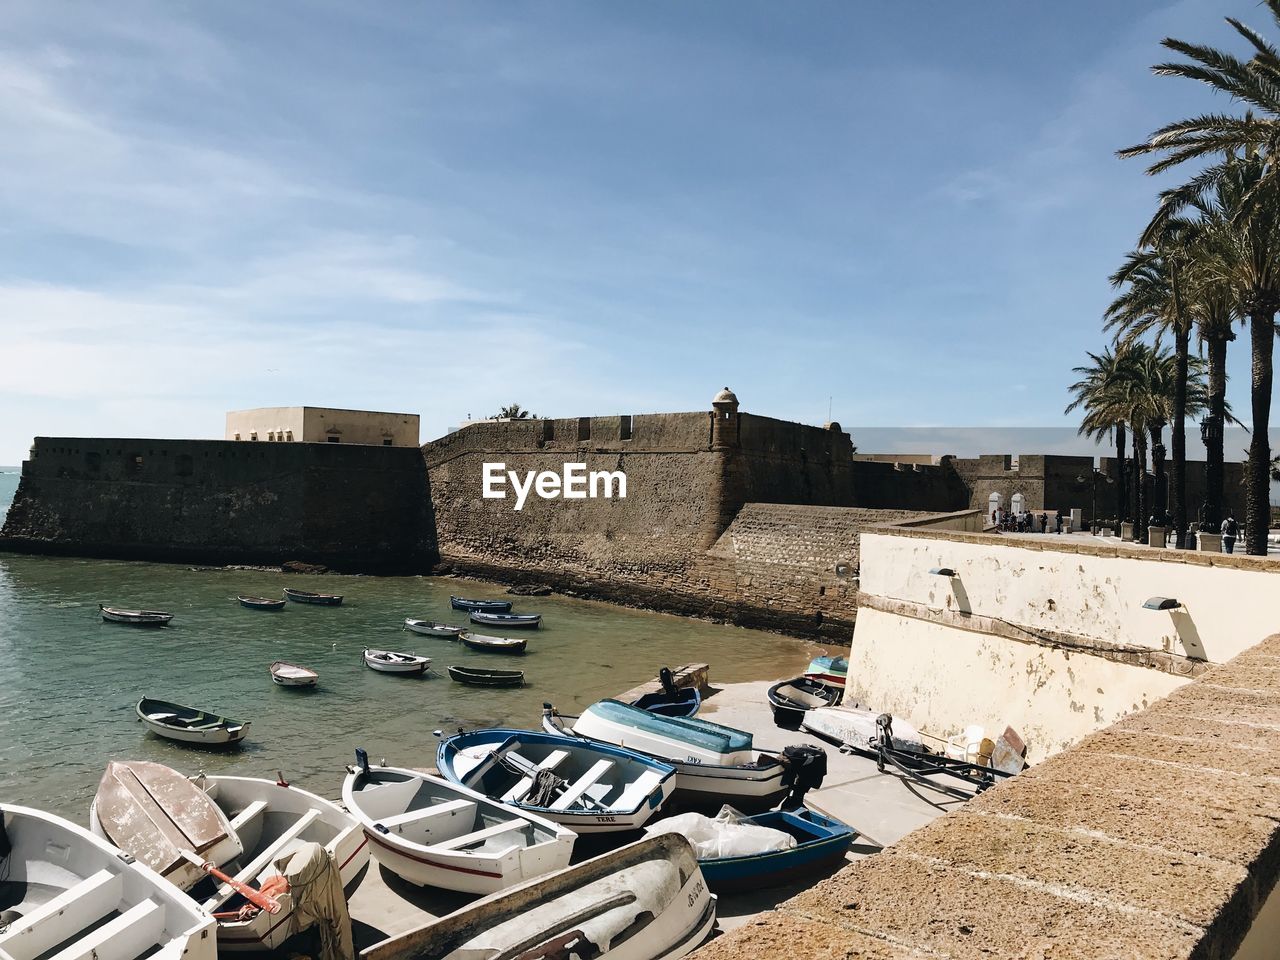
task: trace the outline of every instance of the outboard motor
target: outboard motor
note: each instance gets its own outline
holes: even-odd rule
[[[355,752],[357,769],[362,773],[367,776],[369,772],[369,764],[367,752],[362,748],[356,748]]]
[[[790,792],[779,807],[783,810],[796,810],[802,807],[805,794],[810,790],[819,788],[823,783],[827,770],[827,753],[822,747],[805,744],[785,746],[782,759],[787,769],[782,781],[783,785],[790,787]]]
[[[659,681],[664,692],[670,696],[675,697],[679,696],[677,684],[675,684],[673,675],[669,667],[664,666],[660,669],[659,676]]]

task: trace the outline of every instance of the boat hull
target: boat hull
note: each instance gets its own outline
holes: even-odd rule
[[[344,805],[356,816],[378,862],[409,883],[474,894],[489,895],[568,867],[576,836],[571,830],[530,813],[512,809],[464,787],[416,771],[372,766],[369,773],[350,767],[342,792]],[[384,786],[367,789],[370,780],[390,775],[393,779],[386,786],[398,791],[416,782],[453,801],[471,805],[456,815],[446,813],[443,803],[407,814],[404,801],[396,802],[384,812],[377,810],[381,799],[373,794]],[[481,835],[485,828],[471,829],[490,820],[501,826],[503,822],[520,821],[547,839],[526,845],[512,844],[503,848],[501,832],[486,841]],[[459,844],[469,836],[476,838],[471,843]]]
[[[131,611],[100,606],[100,611],[103,621],[142,627],[159,627],[168,625],[173,619],[174,615],[166,612],[158,611]]]
[[[644,695],[632,702],[633,706],[661,716],[686,718],[695,716],[699,711],[701,703],[701,692],[695,687],[684,687],[672,693],[665,691]]]
[[[405,619],[404,624],[405,629],[420,635],[451,639],[457,639],[459,635],[465,631],[465,627],[456,626],[412,619]]]
[[[287,601],[283,599],[260,598],[246,597],[237,597],[239,604],[243,607],[249,609],[263,611],[280,611],[285,608]]]
[[[338,606],[343,603],[343,595],[331,595],[290,589],[286,588],[284,592],[286,597],[289,601],[311,605],[332,606]]]
[[[802,722],[807,710],[834,705],[840,700],[841,690],[806,676],[778,682],[769,688],[767,695],[776,726],[786,729],[797,729]]]
[[[502,613],[509,613],[513,605],[511,601],[474,600],[450,596],[450,600],[452,609],[466,611],[478,611]]]
[[[813,709],[806,712],[800,728],[832,742],[871,755],[876,754],[879,735],[876,722],[879,713],[850,706],[838,706]],[[903,718],[893,717],[893,746],[896,750],[923,753],[923,742],[918,731]]]
[[[450,666],[447,671],[452,680],[466,685],[490,687],[517,687],[523,685],[524,681],[523,671],[491,671],[461,668]]]
[[[519,655],[526,652],[528,641],[523,639],[492,637],[464,632],[459,637],[462,643],[469,648],[478,652]]]
[[[420,675],[426,672],[430,664],[430,658],[420,657],[410,654],[394,654],[394,656],[413,657],[412,661],[380,659],[377,654],[395,653],[390,651],[375,651],[366,649],[363,653],[363,658],[366,665],[377,672],[404,675]]]
[[[234,721],[192,708],[170,703],[142,698],[135,708],[137,715],[147,729],[155,735],[178,742],[207,747],[226,747],[240,743],[249,731],[252,721]],[[208,724],[194,723],[184,727],[161,718],[158,714],[170,713],[176,716],[183,715],[178,711],[187,711],[192,714],[200,714],[207,718]]]
[[[295,667],[291,670],[283,670],[277,669],[279,665],[273,664],[269,671],[273,683],[284,687],[301,688],[315,688],[318,683],[318,675],[313,671]]]
[[[471,623],[488,626],[495,626],[510,629],[540,629],[541,615],[531,615],[527,616],[484,612],[485,611],[471,611],[468,616]]]
[[[714,929],[716,905],[687,840],[671,833],[643,840],[498,895],[490,896],[444,918],[371,947],[361,955],[366,960],[466,960],[487,956],[564,958],[587,957],[614,960],[678,960],[695,950]]]
[[[810,810],[793,811],[772,811],[744,820],[745,824],[769,827],[790,833],[800,841],[794,849],[698,861],[712,892],[727,893],[750,891],[778,886],[809,876],[826,872],[843,862],[857,834],[845,824]]]

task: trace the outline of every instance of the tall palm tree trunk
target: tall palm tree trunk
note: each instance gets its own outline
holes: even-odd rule
[[[1133,434],[1134,456],[1135,514],[1134,528],[1135,539],[1140,542],[1146,541],[1147,523],[1147,442],[1146,433],[1140,429],[1135,429]]]
[[[1172,402],[1172,462],[1169,484],[1170,511],[1173,518],[1175,548],[1181,548],[1188,523],[1186,499],[1186,445],[1185,430],[1190,330],[1180,324],[1175,337],[1176,374]]]
[[[1208,339],[1208,400],[1206,437],[1205,497],[1201,519],[1201,529],[1209,533],[1218,533],[1223,518],[1224,482],[1224,437],[1226,393],[1226,364],[1228,341],[1226,337],[1216,336]]]
[[[1128,518],[1128,495],[1126,479],[1127,473],[1127,461],[1126,428],[1122,422],[1115,425],[1116,458],[1117,474],[1116,480],[1117,492],[1117,520],[1124,523]]]
[[[1150,511],[1157,525],[1162,525],[1167,502],[1166,498],[1167,490],[1165,465],[1166,461],[1166,448],[1163,441],[1164,424],[1156,424],[1149,428],[1151,443],[1150,449],[1152,461],[1152,483]]]
[[[1252,433],[1246,479],[1246,553],[1266,556],[1270,513],[1269,499],[1270,477],[1269,419],[1273,381],[1273,349],[1275,338],[1274,309],[1265,305],[1250,312],[1252,359]]]

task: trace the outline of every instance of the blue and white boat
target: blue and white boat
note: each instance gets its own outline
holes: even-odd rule
[[[541,615],[529,615],[493,612],[485,610],[472,610],[469,615],[470,622],[477,624],[510,628],[525,628],[536,629],[540,627]]]
[[[721,829],[733,830],[735,826],[769,828],[791,836],[796,844],[790,848],[727,856],[704,856],[703,845],[695,842],[700,867],[712,891],[718,894],[758,890],[779,886],[807,877],[829,872],[844,861],[848,851],[858,834],[846,824],[812,810],[803,808],[794,811],[772,810],[738,820],[734,826],[721,825]],[[663,821],[649,831],[658,832],[667,821]]]
[[[468,611],[481,611],[495,613],[510,613],[512,606],[512,601],[482,600],[470,599],[451,596],[450,600],[452,609]]]
[[[684,801],[693,806],[719,808],[724,802],[745,810],[764,810],[777,804],[788,794],[790,786],[786,767],[778,756],[753,748],[753,734],[698,718],[666,717],[613,699],[596,702],[577,717],[560,716],[548,702],[543,705],[543,730],[590,743],[612,744],[671,763],[677,771],[676,788]]]
[[[634,706],[663,716],[682,717],[694,717],[700,708],[702,697],[699,689],[695,686],[681,688],[676,686],[669,667],[663,667],[658,674],[662,690],[646,694],[630,702]]]
[[[806,670],[804,676],[825,685],[843,690],[846,686],[849,663],[845,656],[831,656],[823,655],[813,659]]]
[[[526,730],[491,728],[460,734],[442,740],[437,752],[437,768],[443,777],[497,801],[571,827],[576,833],[602,833],[640,829],[663,805],[675,787],[675,769],[667,763],[607,744],[574,741],[561,736]]]

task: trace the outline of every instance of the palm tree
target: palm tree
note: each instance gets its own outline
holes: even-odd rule
[[[1240,311],[1249,318],[1252,359],[1252,433],[1246,477],[1246,552],[1265,555],[1270,517],[1268,465],[1271,459],[1268,440],[1276,314],[1280,307],[1280,172],[1275,161],[1280,153],[1280,52],[1256,32],[1232,17],[1226,20],[1247,42],[1253,51],[1247,62],[1223,51],[1166,37],[1164,45],[1188,60],[1156,65],[1156,74],[1197,80],[1248,105],[1244,115],[1211,114],[1176,122],[1154,132],[1145,143],[1120,151],[1120,156],[1159,155],[1147,172],[1157,174],[1190,160],[1214,157],[1226,158],[1201,171],[1186,185],[1163,193],[1161,206],[1148,229],[1148,238],[1159,233],[1162,222],[1222,183],[1231,183],[1241,199],[1232,222],[1236,269],[1233,274]],[[1279,28],[1280,0],[1262,0]]]
[[[539,419],[538,416],[523,408],[517,402],[507,406],[503,406],[498,413],[490,418],[496,420],[507,419],[516,420],[535,419]]]
[[[1125,411],[1122,407],[1121,381],[1125,374],[1127,348],[1121,347],[1114,352],[1108,347],[1099,354],[1087,353],[1092,364],[1073,368],[1073,372],[1082,378],[1070,386],[1069,390],[1073,398],[1063,412],[1070,413],[1079,408],[1083,408],[1084,414],[1078,433],[1092,438],[1098,443],[1114,438],[1116,449],[1117,479],[1117,518],[1127,520],[1129,515],[1126,485],[1126,445],[1127,435]]]

